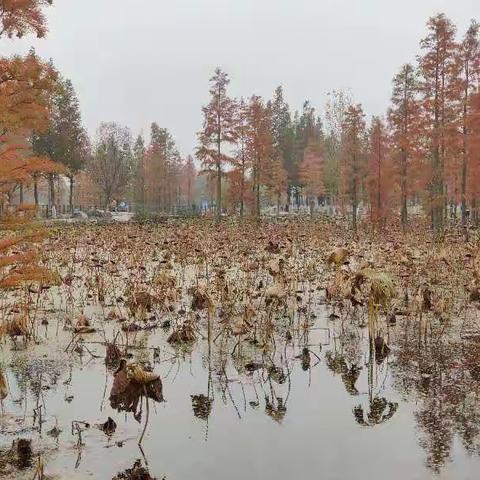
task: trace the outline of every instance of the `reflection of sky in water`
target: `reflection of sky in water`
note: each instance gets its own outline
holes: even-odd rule
[[[191,353],[182,359],[155,364],[155,371],[162,376],[165,403],[155,404],[150,401],[150,420],[143,448],[151,475],[173,479],[277,479],[318,477],[332,479],[430,479],[433,474],[426,466],[426,453],[419,443],[419,429],[413,413],[420,409],[398,394],[399,376],[394,389],[391,382],[393,355],[369,370],[367,332],[361,328],[346,332],[342,342],[334,338],[341,330],[340,323],[319,320],[308,341],[309,348],[321,358],[310,353],[310,371],[302,358],[302,348],[285,347],[278,341],[274,357],[277,370],[270,369],[270,380],[266,370],[258,367],[268,361],[250,347],[242,346],[242,358],[229,357],[224,369],[218,353],[220,339],[214,346],[211,361],[214,398],[207,421],[194,416],[191,395],[208,395],[208,375],[207,342],[201,339]],[[44,406],[41,438],[46,450],[46,472],[67,478],[112,478],[116,473],[132,466],[137,458],[143,458],[137,444],[143,425],[136,422],[131,415],[112,410],[108,398],[113,379],[104,366],[102,345],[87,345],[103,357],[94,360],[88,353],[82,357],[65,355],[59,345],[57,355],[52,355],[52,343],[34,348],[35,356],[48,367],[42,374],[41,402]],[[23,386],[17,382],[20,377],[8,369],[8,379],[12,393],[4,402],[5,417],[0,424],[5,432],[13,429],[12,412],[19,418],[28,412],[24,426],[31,429],[33,420],[30,414],[36,403],[30,392],[26,405],[12,401],[20,398]],[[455,440],[450,453],[453,462],[448,461],[437,478],[473,479],[480,464],[478,457],[467,455],[460,442]],[[369,398],[384,398],[399,405],[392,418],[372,427],[359,425],[353,414],[353,409],[361,404],[364,420],[369,420]],[[93,427],[83,432],[84,446],[79,460],[75,437],[71,433],[71,421],[80,420],[94,424],[104,422],[110,415],[118,425],[115,435],[108,439],[99,429]],[[170,357],[173,349],[165,343],[166,334],[159,331],[150,334],[148,346],[161,346],[161,358]],[[10,353],[4,361],[17,365],[14,369],[21,372],[21,363],[34,358],[31,351]],[[46,433],[55,426],[55,416],[62,431],[57,451],[56,441]],[[356,362],[362,367],[357,380],[352,388],[352,365]],[[153,351],[135,350],[134,354],[144,360]],[[248,363],[254,373],[236,371]],[[65,384],[69,377],[68,362],[73,364],[70,384]],[[55,336],[56,326],[51,322],[48,333]],[[56,357],[58,362],[48,361],[42,356],[48,352],[49,358]],[[51,385],[57,371],[62,371],[55,384]],[[39,369],[30,370],[31,378],[35,378]],[[330,338],[323,328],[328,326],[332,328]],[[5,445],[14,437],[5,435]],[[342,362],[334,354],[343,352]],[[26,430],[22,435],[38,437]],[[63,337],[58,345],[69,343]],[[279,385],[283,373],[286,380]],[[328,360],[324,354],[332,352]],[[284,362],[286,352],[288,369]]]

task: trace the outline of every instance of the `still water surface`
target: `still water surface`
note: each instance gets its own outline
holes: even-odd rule
[[[105,367],[103,344],[90,343],[85,344],[96,359],[84,350],[82,354],[64,352],[69,337],[52,322],[42,331],[41,345],[13,352],[3,351],[11,394],[3,403],[4,416],[0,421],[2,447],[9,444],[16,435],[33,438],[36,447],[43,451],[47,473],[62,478],[80,478],[111,479],[140,460],[153,477],[175,480],[198,479],[223,480],[311,478],[373,480],[478,479],[480,470],[480,458],[477,453],[480,406],[475,392],[462,393],[460,398],[450,399],[452,382],[462,388],[462,368],[440,360],[440,374],[436,358],[427,374],[420,366],[425,364],[425,355],[414,359],[403,342],[405,329],[399,321],[389,332],[390,354],[383,359],[370,354],[367,329],[329,318],[327,310],[321,310],[307,336],[289,342],[278,341],[275,350],[265,355],[251,345],[233,350],[234,342],[221,346],[221,339],[212,340],[210,350],[206,338],[199,339],[188,351],[177,351],[165,342],[169,334],[160,329],[136,334],[143,348],[135,349],[131,361],[149,362],[162,379],[165,403],[149,402],[149,422],[141,450],[137,444],[145,422],[145,409],[139,424],[130,413],[115,411],[108,402],[114,374]],[[92,426],[82,432],[82,447],[77,446],[78,435],[70,430],[73,421],[86,421]],[[94,425],[106,422],[109,416],[117,423],[116,431],[110,437]],[[211,400],[211,409],[192,404],[192,395],[203,395]],[[41,419],[32,415],[33,408],[40,405]],[[54,426],[62,430],[58,436],[52,435]],[[99,339],[86,335],[86,341]],[[447,348],[464,348],[456,344]]]

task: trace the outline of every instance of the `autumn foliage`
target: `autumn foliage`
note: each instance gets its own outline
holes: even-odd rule
[[[325,194],[324,177],[324,162],[323,153],[320,146],[310,146],[305,149],[303,159],[299,169],[299,177],[310,204],[313,212],[314,199]]]
[[[0,58],[0,160],[0,189],[7,196],[44,176],[53,184],[53,178],[64,172],[70,179],[70,204],[73,209],[74,179],[90,179],[90,193],[107,209],[123,200],[133,203],[136,209],[171,214],[183,208],[193,211],[199,204],[218,218],[224,213],[255,216],[258,220],[264,212],[323,211],[340,214],[350,220],[355,231],[363,221],[381,229],[397,221],[406,230],[411,222],[413,212],[427,219],[436,234],[442,234],[449,225],[459,223],[464,228],[479,221],[480,135],[479,109],[480,65],[480,27],[475,20],[461,36],[452,21],[441,13],[427,20],[425,36],[419,42],[419,54],[415,62],[404,64],[393,78],[390,104],[385,114],[369,118],[349,92],[334,91],[329,94],[323,115],[306,99],[297,111],[286,102],[283,86],[277,86],[270,100],[255,94],[237,99],[230,95],[230,76],[218,67],[210,79],[208,100],[202,110],[203,124],[198,134],[195,157],[180,155],[172,133],[154,122],[147,138],[140,134],[134,143],[129,129],[114,122],[102,122],[91,151],[89,140],[82,126],[78,101],[71,82],[60,77],[51,64],[41,61],[32,50],[26,57]],[[0,8],[1,36],[14,37],[32,33],[41,37],[47,33],[43,8],[52,2],[46,0],[1,1]],[[62,141],[49,142],[56,134]]]
[[[386,220],[392,206],[394,181],[389,145],[389,141],[385,124],[379,117],[373,117],[372,124],[369,135],[369,143],[367,188],[369,197],[371,220],[383,224]]]
[[[415,64],[404,64],[393,78],[391,104],[384,117],[378,116],[368,120],[361,104],[353,102],[349,93],[334,91],[329,96],[323,121],[309,102],[305,100],[302,110],[291,113],[281,86],[276,89],[271,100],[266,101],[254,94],[250,99],[237,101],[227,96],[228,76],[218,68],[212,80],[211,101],[203,110],[205,119],[197,155],[211,179],[216,178],[216,205],[220,205],[222,176],[228,180],[228,200],[233,207],[231,211],[243,215],[246,209],[258,217],[263,207],[276,204],[278,212],[285,199],[287,210],[309,204],[312,215],[320,205],[328,205],[336,211],[351,218],[355,231],[360,221],[369,220],[381,228],[398,220],[404,229],[408,228],[413,211],[422,213],[436,233],[442,233],[447,226],[460,218],[462,226],[479,221],[479,148],[480,26],[473,20],[463,38],[459,38],[455,25],[443,13],[428,19],[425,36],[419,43],[420,53]]]
[[[2,0],[0,4],[0,37],[4,35],[10,37],[15,36],[19,38],[31,32],[35,34],[39,37],[43,37],[47,32],[46,20],[42,8],[52,4],[54,0]]]
[[[44,158],[34,157],[29,150],[28,138],[32,130],[41,130],[47,128],[49,119],[49,93],[53,90],[56,79],[56,73],[51,66],[42,62],[32,50],[26,57],[0,58],[0,158],[1,162],[0,173],[0,186],[4,192],[20,183],[27,183],[32,180],[32,174],[41,170],[57,171],[58,166]]]
[[[211,83],[210,93],[211,99],[208,105],[203,108],[203,114],[204,118],[203,129],[198,135],[199,139],[199,146],[197,150],[197,156],[201,160],[203,168],[215,176],[216,182],[216,210],[217,218],[220,217],[222,209],[222,176],[225,168],[225,164],[230,161],[230,157],[224,148],[226,145],[234,143],[236,134],[235,129],[235,113],[236,103],[227,95],[227,89],[229,82],[228,75],[218,67],[210,81]]]
[[[32,130],[41,130],[48,127],[50,112],[50,94],[55,87],[56,73],[52,66],[41,61],[32,50],[26,57],[0,58],[0,202],[4,210],[8,203],[8,196],[16,186],[32,183],[36,175],[41,173],[62,171],[61,169],[47,158],[32,156],[30,140]],[[27,205],[20,205],[3,213],[2,229],[11,233],[0,240],[0,288],[13,288],[34,283],[44,285],[54,281],[54,274],[40,264],[40,258],[34,244],[44,238],[44,233],[30,222],[35,215],[35,209]],[[52,2],[39,0],[5,0],[0,3],[0,36],[22,36],[30,32],[42,37],[46,32],[45,19],[41,7]]]

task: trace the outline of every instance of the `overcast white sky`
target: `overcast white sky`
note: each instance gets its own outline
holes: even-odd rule
[[[306,98],[323,111],[327,92],[341,88],[350,90],[356,101],[362,103],[368,115],[384,113],[389,103],[392,77],[403,63],[415,60],[428,17],[444,11],[456,24],[462,36],[472,17],[480,17],[480,0],[152,0],[54,0],[54,6],[48,9],[50,33],[46,39],[0,40],[1,53],[24,53],[33,44],[42,57],[51,58],[64,76],[71,78],[79,96],[84,122],[92,135],[101,121],[116,121],[129,126],[133,133],[148,132],[150,123],[154,120],[173,133],[182,154],[192,153],[196,143],[195,133],[202,127],[201,106],[208,101],[208,81],[215,67],[220,66],[230,74],[232,96],[257,94],[269,98],[276,85],[283,84],[290,106],[299,109]]]

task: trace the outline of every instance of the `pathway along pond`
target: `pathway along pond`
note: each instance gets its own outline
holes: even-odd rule
[[[49,265],[61,275],[62,284],[39,292],[16,291],[5,294],[2,305],[10,326],[21,325],[22,305],[29,302],[28,339],[6,333],[1,348],[1,368],[8,387],[0,418],[0,476],[7,478],[31,478],[41,466],[47,478],[124,479],[128,478],[207,479],[279,479],[319,477],[329,479],[475,479],[480,467],[480,343],[476,339],[477,305],[464,304],[439,311],[439,288],[454,290],[476,269],[470,253],[451,247],[457,257],[441,268],[428,294],[420,290],[422,302],[416,311],[414,289],[426,282],[432,247],[407,242],[399,248],[410,249],[411,277],[404,276],[400,260],[396,268],[388,259],[394,245],[381,247],[371,242],[351,244],[330,226],[272,225],[260,234],[253,226],[241,239],[235,226],[219,233],[214,226],[146,227],[129,225],[59,229],[49,244]],[[355,291],[351,288],[366,258],[376,272],[389,270],[396,283],[389,313],[380,308],[374,323],[368,301],[372,294],[372,277]],[[335,245],[318,233],[327,229],[349,250],[349,263],[327,260]],[[451,280],[454,261],[464,265]],[[18,439],[33,440],[23,451]],[[432,309],[424,303],[431,295]]]

